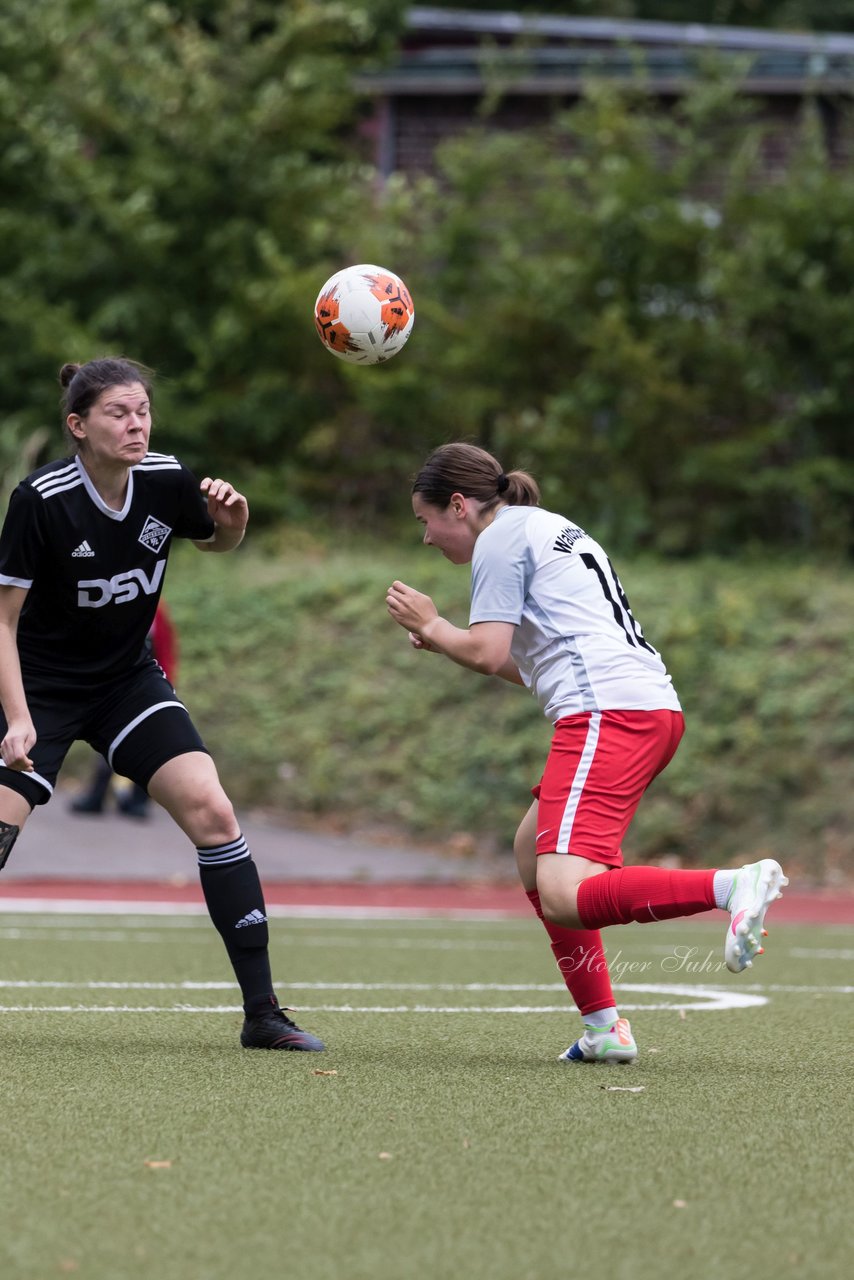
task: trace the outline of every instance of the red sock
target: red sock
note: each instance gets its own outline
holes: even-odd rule
[[[552,950],[565,983],[581,1015],[615,1006],[607,963],[599,930],[573,929],[545,921],[542,911],[538,892],[534,890],[526,893],[550,938]]]
[[[686,916],[714,908],[713,870],[673,870],[648,866],[617,869],[588,877],[578,886],[577,901],[578,914],[585,927],[593,929],[615,924],[634,922],[644,923]]]

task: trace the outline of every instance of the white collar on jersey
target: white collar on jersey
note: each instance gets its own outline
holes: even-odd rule
[[[75,460],[82,482],[91,499],[98,509],[110,519],[121,521],[127,516],[132,502],[134,481],[133,470],[129,469],[125,501],[120,511],[108,506],[97,491],[82,462],[80,456],[76,455]]]

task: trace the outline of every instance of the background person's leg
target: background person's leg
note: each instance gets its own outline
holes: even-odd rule
[[[119,797],[117,803],[118,810],[126,816],[142,820],[148,816],[149,802],[148,793],[136,783],[132,783]]]
[[[70,807],[73,812],[84,814],[99,814],[103,811],[113,776],[113,772],[106,760],[99,754],[95,763],[88,788],[72,801]]]

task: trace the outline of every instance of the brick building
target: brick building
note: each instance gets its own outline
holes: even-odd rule
[[[818,105],[830,155],[839,166],[854,162],[854,127],[851,108],[854,91],[854,35],[793,34],[746,28],[524,15],[415,6],[408,10],[406,30],[395,63],[379,74],[361,79],[360,88],[374,100],[374,110],[364,129],[380,172],[402,171],[410,174],[429,171],[437,144],[483,118],[483,102],[489,101],[488,123],[494,129],[514,129],[542,123],[556,109],[573,105],[589,77],[604,77],[626,83],[631,77],[665,108],[684,93],[709,57],[729,67],[737,75],[740,91],[756,104],[755,118],[768,125],[764,163],[770,172],[783,166],[807,97]]]

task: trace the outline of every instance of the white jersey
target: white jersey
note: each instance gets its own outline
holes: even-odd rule
[[[659,653],[645,640],[617,576],[602,547],[577,526],[561,516],[530,505],[501,507],[492,523],[478,536],[473,553],[470,625],[490,621],[508,622],[516,626],[510,653],[524,681],[551,722],[586,711],[682,709]]]

